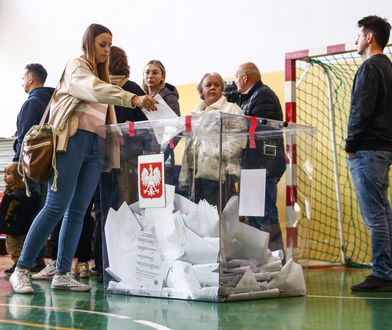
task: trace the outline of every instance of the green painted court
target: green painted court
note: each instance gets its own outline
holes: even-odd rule
[[[50,282],[36,280],[33,284],[36,292],[32,295],[13,294],[4,271],[9,262],[8,257],[2,257],[0,265],[0,286],[1,290],[0,311],[0,329],[134,329],[146,330],[151,329],[237,329],[346,329],[367,330],[392,329],[392,293],[378,293],[352,294],[350,290],[351,285],[362,280],[369,270],[352,268],[336,267],[306,268],[305,272],[308,294],[304,297],[278,298],[261,300],[224,303],[216,303],[175,300],[107,294],[103,293],[103,287],[93,276],[88,280],[93,288],[92,293],[81,293],[59,292],[50,289]]]

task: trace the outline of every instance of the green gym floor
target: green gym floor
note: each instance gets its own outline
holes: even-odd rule
[[[87,279],[93,288],[92,293],[74,293],[50,290],[50,282],[36,280],[33,284],[36,292],[31,295],[14,294],[3,270],[10,265],[9,257],[0,257],[0,329],[106,329],[111,330],[144,329],[206,329],[210,330],[219,329],[291,329],[373,329],[392,329],[392,293],[379,293],[351,294],[350,285],[362,281],[370,270],[339,267],[309,268],[305,269],[308,293],[306,297],[279,298],[251,301],[224,303],[212,303],[104,294],[102,284],[97,283],[94,277]]]

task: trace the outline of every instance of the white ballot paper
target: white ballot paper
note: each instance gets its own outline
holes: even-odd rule
[[[168,287],[177,289],[181,289],[187,292],[193,293],[198,292],[201,288],[200,284],[195,274],[192,264],[178,260],[176,260],[173,264],[168,273],[167,279],[166,283]]]
[[[146,116],[150,122],[155,134],[157,140],[159,144],[165,144],[172,138],[184,130],[184,125],[180,125],[181,119],[168,105],[158,93],[155,97],[153,98],[159,102],[156,106],[157,111],[149,111],[142,109],[143,112]],[[174,119],[170,121],[170,124],[163,119],[168,119],[170,118]]]
[[[219,216],[216,207],[211,205],[207,202],[203,200],[197,205],[197,209],[192,211],[188,214],[184,215],[184,221],[187,227],[197,234],[202,237],[217,237],[219,234]]]
[[[183,255],[185,251],[186,237],[185,231],[183,223],[178,217],[181,217],[181,214],[173,215],[174,203],[174,195],[175,187],[171,185],[166,185],[166,192],[165,196],[166,200],[166,208],[146,208],[144,216],[146,223],[150,223],[154,229],[162,254],[165,255],[167,263],[170,265],[173,261],[177,259]]]
[[[283,294],[294,295],[306,295],[306,286],[303,271],[301,266],[293,261],[291,258],[283,267],[278,276],[272,279],[268,284],[269,289],[278,288]]]
[[[130,285],[133,288],[138,288],[144,292],[160,292],[162,289],[164,276],[166,269],[166,259],[160,250],[157,239],[154,232],[147,227],[142,233],[141,231],[137,239],[137,243],[135,251],[133,251],[136,265],[136,276],[134,280],[135,282]]]
[[[135,265],[131,264],[128,267],[124,267],[124,260],[132,260],[134,259],[133,255],[134,253],[132,249],[136,241],[136,237],[140,231],[141,227],[126,203],[124,202],[117,212],[111,208],[108,213],[105,225],[105,235],[107,247],[109,266],[110,267],[109,272],[114,277],[123,280],[129,276],[130,269]]]
[[[158,94],[154,96],[154,99],[158,101],[158,104],[156,104],[156,111],[147,111],[147,110],[143,108],[142,110],[145,115],[149,121],[153,120],[157,120],[171,118],[176,118],[178,117],[176,113],[172,110],[159,94]]]
[[[265,210],[266,179],[266,169],[241,169],[240,193],[240,197],[239,216],[254,216],[263,217]]]
[[[207,301],[217,301],[219,298],[219,287],[203,287],[196,292],[187,292],[182,289],[175,289],[167,287],[164,287],[162,291],[161,297],[181,299],[185,299],[188,300],[193,299]]]
[[[145,210],[141,209],[140,210],[139,203],[138,201],[130,205],[129,206],[130,210],[135,214],[135,213],[141,215],[143,215],[143,211]]]
[[[175,186],[167,184],[165,184],[165,191],[166,207],[168,210],[173,211],[174,209],[174,202],[175,190]]]
[[[174,199],[174,206],[176,211],[179,211],[184,214],[188,214],[189,213],[197,210],[197,204],[186,198],[181,195],[177,194],[175,194]]]
[[[267,252],[268,251],[269,233],[261,231],[246,224],[240,223],[242,222],[237,222],[235,231],[232,237],[225,233],[223,241],[224,243],[225,252],[229,254],[231,257],[236,258],[254,259],[259,260],[262,262],[268,257]]]
[[[278,297],[279,295],[279,289],[271,289],[269,290],[259,291],[255,292],[251,291],[252,292],[241,293],[231,294],[227,297],[227,301],[236,301],[247,300],[260,299]]]
[[[185,250],[185,243],[183,233],[178,233],[176,224],[173,217],[172,211],[167,208],[160,209],[156,209],[150,208],[151,209],[146,209],[145,218],[151,218],[153,224],[160,248],[168,263],[171,264],[175,260],[179,258],[184,254]]]
[[[260,285],[257,281],[255,277],[253,272],[248,268],[243,275],[238,283],[234,289],[234,293],[243,293],[251,291],[259,291],[261,290]]]
[[[254,259],[262,261],[267,259],[269,255],[268,252],[269,233],[261,231],[244,223],[238,221],[238,196],[232,196],[226,206],[221,215],[222,223],[222,241],[224,248],[225,257],[250,259]]]
[[[218,258],[219,249],[212,245],[206,240],[196,234],[191,230],[185,227],[186,235],[188,239],[185,249],[185,254],[181,258],[181,260],[186,261],[193,264],[202,264],[217,263]]]
[[[217,263],[213,263],[211,264],[205,264],[193,265],[193,269],[196,276],[199,282],[203,287],[207,286],[211,287],[215,287],[219,286],[219,264]]]

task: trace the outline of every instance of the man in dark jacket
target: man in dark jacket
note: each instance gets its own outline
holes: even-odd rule
[[[23,140],[26,134],[33,125],[38,125],[49,102],[54,91],[54,88],[47,87],[43,87],[47,77],[47,72],[41,64],[33,63],[26,65],[22,85],[25,92],[29,94],[28,99],[24,102],[20,111],[17,117],[17,127],[16,138],[13,146],[15,154],[12,160],[18,163]],[[40,199],[41,208],[46,196],[46,185],[37,183],[29,179],[29,187],[39,195]],[[37,259],[36,265],[30,270],[33,272],[39,271],[46,266],[44,261],[45,249],[43,249]],[[13,272],[13,268],[7,270],[7,272]]]
[[[277,199],[277,185],[286,168],[283,138],[279,135],[271,134],[267,133],[265,138],[256,138],[256,148],[247,147],[243,152],[242,157],[242,168],[247,169],[266,169],[265,213],[264,217],[248,217],[248,222],[251,226],[270,233],[269,249],[274,250],[284,250],[283,242],[276,203]],[[283,121],[283,114],[279,100],[275,93],[266,85],[262,83],[260,71],[254,63],[245,63],[240,65],[235,75],[235,81],[239,94],[239,104],[245,115]],[[256,131],[264,128],[260,125]]]
[[[391,27],[387,20],[376,16],[368,16],[358,21],[357,51],[365,60],[359,68],[357,72],[353,83],[347,136],[345,149],[347,153],[349,167],[353,180],[359,206],[365,224],[370,230],[372,246],[372,274],[365,279],[362,283],[352,286],[352,291],[392,291],[392,212],[388,197],[389,168],[392,163],[392,64],[390,59],[382,53],[389,39]]]
[[[26,93],[28,93],[28,99],[24,102],[20,111],[17,117],[17,133],[13,148],[15,153],[13,160],[16,163],[19,159],[21,146],[25,135],[32,126],[38,124],[42,117],[48,103],[49,102],[54,91],[54,88],[44,87],[43,86],[47,77],[47,72],[41,64],[33,63],[27,65],[25,68],[25,72],[23,78],[23,87]]]

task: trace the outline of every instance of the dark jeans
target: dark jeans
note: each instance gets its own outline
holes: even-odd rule
[[[370,229],[372,248],[372,253],[373,275],[388,280],[392,280],[392,213],[390,204],[388,198],[389,174],[389,170],[392,163],[392,152],[382,151],[357,151],[354,158],[349,158],[348,163],[354,184],[358,202],[362,216],[366,226]]]

